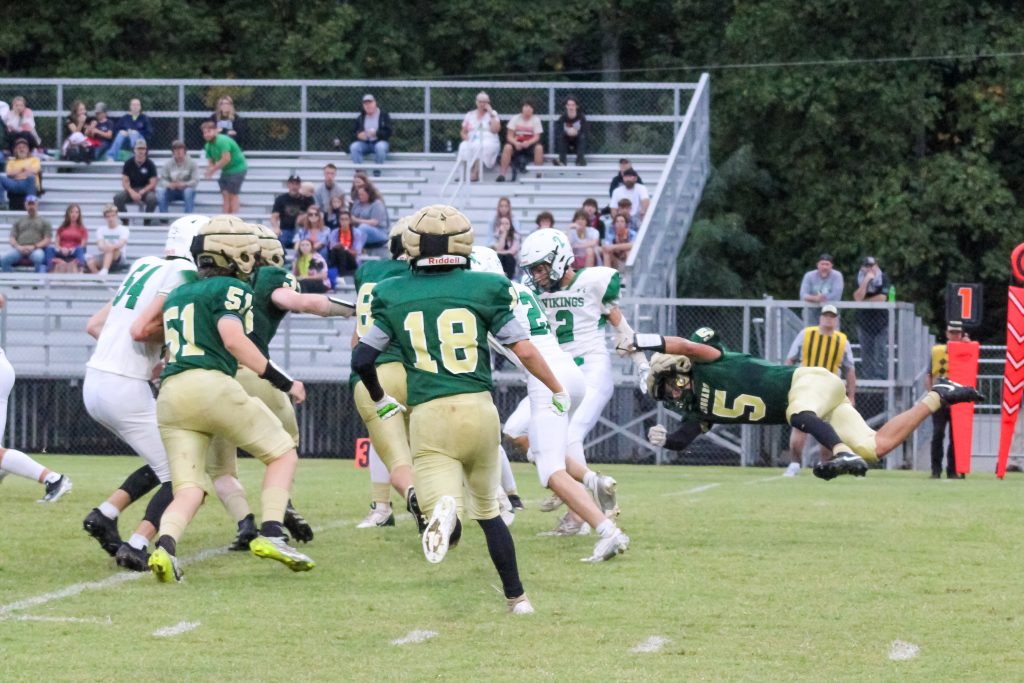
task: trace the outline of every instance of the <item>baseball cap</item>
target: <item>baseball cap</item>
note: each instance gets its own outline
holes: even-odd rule
[[[38,200],[37,196],[33,194],[29,194],[24,199],[25,203],[36,203],[39,201]]]
[[[833,262],[833,259],[830,253],[826,252],[822,252],[818,257],[818,261],[824,261]]]
[[[293,172],[288,177],[286,182],[290,183],[295,182],[301,183],[301,177],[297,173]]]
[[[839,315],[837,307],[831,304],[826,304],[828,305],[823,306],[821,310],[821,314],[824,315],[829,314],[838,316]]]
[[[171,149],[185,148],[187,146],[180,140],[174,140],[171,144]]]
[[[874,256],[867,256],[863,259],[862,266],[876,266],[877,262]]]
[[[375,101],[375,99],[373,95],[368,93],[364,94],[362,98],[362,102],[366,102]]]
[[[103,102],[97,102],[95,105],[95,113],[103,113],[107,112],[107,105]]]
[[[148,146],[144,138],[139,138],[135,143],[132,148],[148,148]]]

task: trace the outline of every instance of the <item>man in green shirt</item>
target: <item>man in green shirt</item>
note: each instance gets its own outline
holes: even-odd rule
[[[202,133],[206,143],[204,147],[205,155],[209,162],[204,177],[210,178],[219,170],[221,174],[218,181],[223,200],[223,213],[228,214],[238,214],[240,210],[240,192],[247,170],[247,162],[237,142],[228,135],[219,134],[216,122],[207,119],[201,125]]]
[[[639,350],[659,351],[651,359],[650,394],[683,417],[683,426],[670,436],[661,424],[651,428],[648,437],[652,444],[682,451],[712,424],[786,424],[810,434],[835,456],[814,466],[814,474],[826,481],[843,474],[865,476],[869,462],[875,462],[898,446],[929,416],[945,405],[982,400],[975,388],[960,385],[948,380],[936,382],[919,402],[887,422],[877,431],[871,429],[850,402],[841,378],[824,368],[783,366],[746,354],[727,351],[715,331],[705,326],[686,339],[649,334],[637,334],[632,344],[618,351],[624,353]]]
[[[48,221],[38,215],[38,200],[36,196],[31,194],[26,196],[25,205],[27,215],[18,219],[11,228],[10,241],[12,248],[0,258],[0,266],[3,272],[10,272],[13,266],[25,259],[29,259],[37,272],[46,272],[46,248],[50,243],[52,236],[52,226]]]

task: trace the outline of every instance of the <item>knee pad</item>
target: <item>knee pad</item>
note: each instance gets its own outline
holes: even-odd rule
[[[144,496],[160,484],[158,477],[150,466],[146,465],[141,467],[129,475],[120,487],[120,489],[126,492],[129,496],[132,502]]]
[[[165,510],[173,500],[173,495],[172,484],[169,482],[164,482],[159,488],[147,506],[143,519],[151,524],[155,527],[159,528],[160,520]]]
[[[811,411],[804,411],[793,415],[790,419],[790,425],[813,436],[818,442],[828,449],[831,450],[842,441],[833,427],[821,418]]]

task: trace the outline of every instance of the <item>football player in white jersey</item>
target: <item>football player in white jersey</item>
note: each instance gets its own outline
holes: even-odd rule
[[[614,390],[610,356],[605,339],[606,322],[616,330],[616,338],[631,339],[633,332],[617,305],[620,287],[620,275],[615,269],[604,267],[583,268],[576,272],[572,267],[573,252],[566,237],[558,230],[542,229],[530,234],[522,243],[519,260],[526,274],[525,281],[536,294],[543,306],[561,348],[569,354],[582,372],[586,381],[586,395],[570,422],[568,450],[570,473],[592,491],[603,509],[610,514],[615,508],[615,480],[587,469],[583,446],[584,439],[597,423]],[[643,353],[633,355],[641,386],[645,386],[649,366]],[[575,531],[582,524],[570,514],[563,519],[559,529],[567,533]]]
[[[594,528],[600,536],[591,556],[583,561],[597,562],[610,559],[628,549],[629,539],[598,506],[587,490],[565,470],[570,428],[576,408],[570,408],[569,414],[558,415],[546,408],[552,401],[552,392],[539,380],[527,372],[527,389],[532,418],[529,423],[530,451],[537,470],[541,485],[552,490],[580,517]],[[512,283],[518,299],[514,301],[513,312],[516,320],[530,335],[530,339],[569,395],[573,406],[583,405],[587,390],[585,378],[572,357],[561,348],[537,299],[529,288],[519,283]],[[473,247],[470,264],[474,270],[503,274],[504,270],[495,252],[485,247]],[[506,357],[521,368],[514,354],[508,353]],[[493,348],[502,349],[500,344],[492,344]]]
[[[50,470],[19,450],[0,447],[0,481],[9,474],[21,477],[44,484],[44,496],[37,502],[55,502],[72,489],[72,483],[69,477]],[[8,398],[15,382],[15,372],[2,348],[0,348],[0,440],[1,442],[6,428]],[[5,298],[0,294],[0,309],[6,304]]]
[[[165,257],[145,256],[135,262],[113,298],[90,319],[86,329],[98,342],[88,363],[83,388],[84,405],[90,416],[116,434],[146,461],[147,465],[133,473],[106,501],[90,512],[82,525],[123,568],[147,572],[148,547],[164,510],[173,498],[167,455],[157,426],[156,405],[150,383],[155,368],[160,364],[163,348],[157,333],[162,334],[162,303],[172,290],[194,276],[195,268],[190,251],[192,240],[209,217],[190,215],[178,219],[170,226],[165,246]],[[127,543],[121,541],[117,529],[117,517],[127,506],[159,485],[159,489],[149,502],[143,519]],[[160,329],[151,325],[154,316],[161,324]]]

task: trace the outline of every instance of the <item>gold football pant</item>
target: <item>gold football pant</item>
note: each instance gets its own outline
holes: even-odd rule
[[[409,425],[410,416],[406,413],[381,421],[376,412],[374,402],[370,397],[363,383],[359,381],[354,388],[354,398],[357,409],[368,430],[371,443],[389,472],[402,465],[412,465],[412,456],[410,448]],[[380,384],[385,392],[397,400],[403,405],[407,405],[407,385],[406,372],[403,364],[399,362],[389,362],[376,367]]]
[[[794,415],[801,412],[810,411],[827,422],[833,427],[844,444],[852,448],[855,453],[871,463],[877,461],[875,438],[876,431],[871,429],[848,399],[845,386],[839,377],[826,369],[818,367],[802,367],[795,371],[788,395],[788,402],[786,414],[787,422]]]

